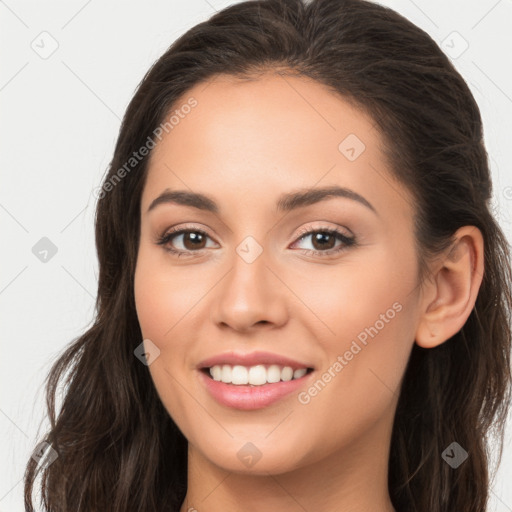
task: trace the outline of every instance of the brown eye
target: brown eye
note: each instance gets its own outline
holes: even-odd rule
[[[332,249],[336,242],[334,235],[326,232],[318,232],[312,236],[312,241],[314,248],[318,250],[327,249]]]
[[[312,249],[304,249],[304,254],[308,255],[311,254],[322,256],[341,252],[356,244],[355,237],[346,235],[335,229],[319,229],[302,232],[298,241],[293,245],[311,238]],[[336,248],[336,241],[340,242]]]
[[[190,255],[203,249],[207,248],[206,244],[209,238],[211,239],[208,234],[201,230],[195,229],[187,229],[179,229],[165,233],[157,240],[157,244],[163,246],[165,250],[178,255]]]
[[[206,240],[206,238],[202,233],[198,232],[189,231],[182,234],[183,238],[182,242],[186,249],[189,250],[202,249]]]

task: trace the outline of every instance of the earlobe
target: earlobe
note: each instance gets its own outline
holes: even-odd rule
[[[440,260],[436,260],[436,267],[430,282],[425,284],[426,292],[421,306],[419,322],[416,333],[416,344],[424,348],[432,348],[441,344],[449,339],[462,329],[474,307],[483,278],[484,268],[484,244],[483,237],[479,229],[473,226],[464,226],[457,231],[454,236],[454,242]]]

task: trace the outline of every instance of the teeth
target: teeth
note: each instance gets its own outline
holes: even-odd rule
[[[248,367],[238,365],[232,366],[227,364],[212,366],[209,370],[211,376],[214,380],[229,384],[240,385],[248,385],[258,386],[270,383],[276,383],[282,381],[288,381],[301,378],[307,373],[307,369],[303,368],[295,370],[288,366],[271,365],[267,367],[263,365],[259,365]]]
[[[265,366],[261,365],[257,365],[249,368],[248,377],[248,382],[253,385],[264,385],[267,381],[267,372]]]
[[[303,368],[302,369],[298,369],[294,371],[293,376],[294,379],[297,379],[302,377],[307,373],[307,369]]]
[[[293,369],[290,367],[284,367],[281,372],[281,380],[285,381],[289,381],[292,380],[293,376]]]
[[[219,381],[222,379],[222,367],[218,365],[211,368],[210,369],[210,373],[214,380]]]
[[[276,383],[280,381],[281,379],[281,368],[277,365],[271,365],[267,370],[267,382],[272,383]]]
[[[246,367],[237,365],[232,368],[231,383],[238,385],[242,385],[250,383],[249,382],[249,377],[248,372]]]
[[[232,380],[232,367],[228,365],[224,365],[222,366],[221,375],[221,380],[224,382],[231,382]]]

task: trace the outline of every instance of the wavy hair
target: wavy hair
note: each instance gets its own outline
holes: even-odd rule
[[[415,236],[422,280],[427,276],[429,259],[448,247],[457,229],[466,225],[476,226],[483,234],[485,271],[474,309],[461,331],[436,348],[424,349],[414,344],[403,379],[392,433],[389,466],[389,494],[397,512],[484,512],[490,492],[492,448],[497,446],[500,463],[511,385],[511,338],[512,284],[509,245],[490,208],[492,187],[479,109],[465,81],[429,35],[391,9],[362,0],[248,0],[223,9],[179,37],[145,75],[127,109],[104,183],[115,181],[115,175],[152,134],[191,87],[221,74],[242,78],[256,78],[263,72],[287,73],[313,79],[372,116],[386,142],[386,153],[392,173],[414,196]],[[148,166],[148,156],[97,200],[95,227],[99,277],[94,321],[84,334],[71,342],[53,365],[45,383],[49,429],[40,440],[48,442],[59,456],[53,463],[44,465],[30,457],[25,471],[25,508],[33,512],[34,491],[38,488],[44,510],[53,512],[112,511],[178,511],[185,497],[187,482],[187,441],[161,403],[147,368],[134,357],[134,349],[143,341],[134,303],[134,276],[140,232],[140,202]],[[470,454],[466,461],[454,471],[442,458],[442,452],[455,440]],[[57,402],[62,391],[62,403],[58,411]]]

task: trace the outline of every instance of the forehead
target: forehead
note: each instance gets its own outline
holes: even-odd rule
[[[375,204],[406,199],[407,191],[400,190],[400,183],[390,183],[394,179],[389,173],[387,161],[382,150],[384,142],[372,119],[360,109],[318,82],[308,78],[273,73],[259,76],[249,80],[241,80],[231,76],[219,75],[190,89],[177,100],[167,118],[174,114],[172,127],[157,144],[151,156],[143,199],[143,210],[165,188],[191,189],[198,192],[217,191],[231,192],[256,206],[261,205],[261,198],[278,195],[280,191],[308,187],[331,185],[348,186],[375,198]],[[397,204],[408,215],[408,204]],[[195,103],[193,108],[183,107]]]
[[[221,147],[243,143],[264,144],[266,151],[277,150],[281,155],[283,142],[295,143],[294,153],[301,153],[297,143],[306,143],[305,149],[317,148],[322,149],[329,148],[337,151],[340,138],[351,130],[362,139],[366,138],[369,144],[374,146],[380,142],[373,120],[360,109],[322,84],[307,77],[272,74],[268,73],[251,79],[240,79],[232,76],[218,75],[204,83],[197,84],[176,101],[172,111],[179,111],[193,98],[197,104],[189,114],[180,116],[179,124],[172,128],[176,145],[179,137],[190,141],[190,131],[194,130],[203,143],[209,143],[208,150],[215,146]],[[241,149],[251,149],[245,146]]]

